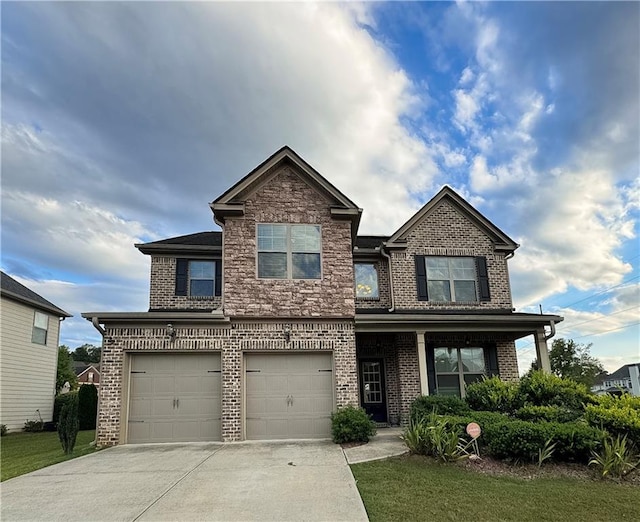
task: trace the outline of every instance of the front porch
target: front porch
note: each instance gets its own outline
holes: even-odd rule
[[[480,319],[484,324],[472,323],[460,324],[455,316],[448,316],[449,321],[429,325],[429,318],[420,317],[422,324],[411,324],[405,319],[401,322],[392,313],[385,317],[386,321],[373,321],[371,315],[364,315],[356,318],[356,344],[358,389],[360,405],[368,412],[379,425],[399,426],[408,423],[411,402],[418,396],[438,394],[464,396],[466,385],[488,376],[497,375],[504,380],[516,381],[519,377],[515,345],[515,340],[530,335],[534,336],[539,359],[543,368],[549,371],[548,356],[546,341],[549,337],[541,322],[549,326],[549,317],[519,317],[529,323],[534,321],[538,323],[533,331],[520,325],[500,323],[494,318],[489,325],[485,318]]]

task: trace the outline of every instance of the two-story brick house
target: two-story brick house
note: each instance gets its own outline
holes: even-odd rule
[[[150,308],[146,313],[84,313],[103,334],[98,439],[100,445],[143,442],[302,438],[329,437],[331,411],[349,404],[361,404],[378,422],[396,424],[407,419],[410,402],[420,393],[464,394],[465,384],[494,373],[509,381],[518,377],[514,340],[533,334],[541,364],[548,369],[547,341],[561,316],[513,313],[507,263],[518,245],[447,186],[396,232],[387,236],[357,236],[362,210],[288,147],[282,148],[209,205],[222,231],[198,233],[135,246],[151,258]]]

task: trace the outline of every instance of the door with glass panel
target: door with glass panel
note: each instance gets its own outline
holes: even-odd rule
[[[367,414],[371,415],[374,421],[382,423],[387,422],[387,410],[385,386],[384,365],[383,359],[367,359],[359,361],[360,371],[360,386],[361,404]]]

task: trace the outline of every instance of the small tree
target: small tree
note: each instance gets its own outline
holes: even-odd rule
[[[73,360],[67,346],[61,345],[58,349],[57,376],[56,379],[56,393],[60,392],[66,382],[69,382],[71,389],[77,388],[77,378],[73,366]]]
[[[73,451],[79,429],[78,410],[78,397],[75,393],[72,398],[63,406],[58,423],[57,431],[65,454],[71,454]]]
[[[98,397],[97,388],[92,384],[83,384],[78,391],[78,407],[79,429],[84,430],[95,429],[96,425],[96,420]]]

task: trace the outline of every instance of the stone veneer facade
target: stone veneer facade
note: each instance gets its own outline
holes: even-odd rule
[[[333,219],[330,211],[332,203],[300,178],[293,167],[283,167],[256,191],[245,198],[245,215],[237,218],[227,218],[224,227],[224,314],[233,317],[333,317],[354,318],[355,310],[351,225],[349,221]],[[321,268],[322,272],[321,279],[294,280],[290,279],[258,279],[257,274],[256,228],[258,223],[309,224],[320,225],[322,241]]]

